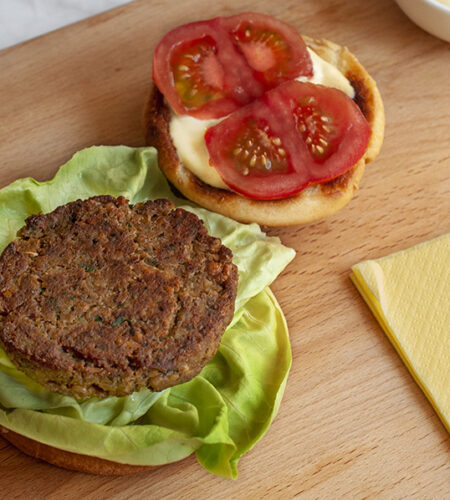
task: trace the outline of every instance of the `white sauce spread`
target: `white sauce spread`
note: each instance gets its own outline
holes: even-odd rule
[[[170,123],[170,134],[173,142],[177,150],[178,155],[184,166],[204,182],[212,186],[224,189],[229,189],[223,181],[214,167],[209,164],[209,156],[204,139],[204,136],[208,128],[218,123],[225,118],[205,120],[201,120],[185,115],[176,115],[172,112],[172,117]],[[350,98],[354,98],[354,90],[347,78],[335,67],[321,58],[314,52],[308,48],[309,53],[313,64],[313,77],[300,77],[296,80],[320,84],[330,87],[336,88],[347,94]]]
[[[297,80],[300,81],[309,82],[339,89],[353,99],[354,95],[354,90],[349,81],[337,68],[320,57],[311,49],[307,48],[313,64],[313,77],[298,77]]]

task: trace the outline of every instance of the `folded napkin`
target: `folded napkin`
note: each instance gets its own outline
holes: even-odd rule
[[[450,433],[450,232],[435,239],[378,259],[364,261],[352,267],[351,278],[405,364],[431,403],[447,429]]]

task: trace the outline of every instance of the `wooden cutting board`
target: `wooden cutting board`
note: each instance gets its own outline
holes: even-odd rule
[[[68,472],[26,457],[0,438],[0,498],[288,498],[298,495],[303,498],[369,497],[400,498],[414,494],[419,498],[450,497],[449,436],[348,278],[350,266],[360,260],[382,256],[450,231],[450,93],[448,83],[449,45],[428,35],[411,23],[391,0],[340,0],[304,1],[237,0],[218,2],[187,0],[181,3],[142,0],[0,52],[0,187],[27,175],[46,181],[77,150],[93,144],[143,145],[140,117],[150,83],[152,52],[157,42],[167,30],[188,21],[251,10],[267,12],[293,24],[301,32],[317,38],[325,37],[350,48],[376,79],[385,102],[387,125],[383,153],[368,167],[356,197],[345,209],[324,221],[305,226],[269,230],[298,251],[296,259],[272,286],[286,314],[292,340],[293,366],[279,414],[266,436],[241,461],[238,481],[225,480],[206,473],[193,458],[133,477],[107,478]]]

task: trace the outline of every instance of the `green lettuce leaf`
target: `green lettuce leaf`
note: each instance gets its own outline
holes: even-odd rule
[[[198,461],[209,471],[227,477],[236,477],[238,459],[263,436],[277,412],[290,366],[291,358],[287,327],[281,310],[268,287],[294,256],[294,251],[283,246],[277,238],[267,237],[256,224],[244,225],[175,197],[157,166],[156,150],[152,148],[94,147],[81,151],[62,167],[51,181],[40,183],[32,179],[21,179],[0,190],[0,252],[13,239],[26,218],[33,213],[51,211],[58,206],[74,200],[100,194],[123,195],[132,203],[163,197],[171,199],[176,205],[196,213],[204,222],[210,234],[220,238],[233,252],[233,260],[239,269],[239,282],[235,316],[224,334],[219,351],[198,376],[189,382],[156,394],[144,389],[129,396],[120,398],[112,397],[101,400],[94,398],[82,401],[48,391],[15,368],[4,352],[0,350],[0,425],[43,443],[69,451],[135,465],[159,465],[179,460],[196,451]]]

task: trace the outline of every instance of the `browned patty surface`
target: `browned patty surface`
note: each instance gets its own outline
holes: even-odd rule
[[[232,254],[219,240],[208,235],[202,222],[193,214],[173,207],[169,200],[148,201],[131,207],[124,197],[97,196],[83,201],[79,200],[60,207],[51,213],[31,216],[18,234],[18,238],[7,247],[0,258],[0,342],[15,364],[28,375],[50,390],[82,398],[93,396],[125,395],[144,387],[157,391],[190,380],[215,355],[222,334],[233,315],[237,284],[237,268],[231,263]]]

